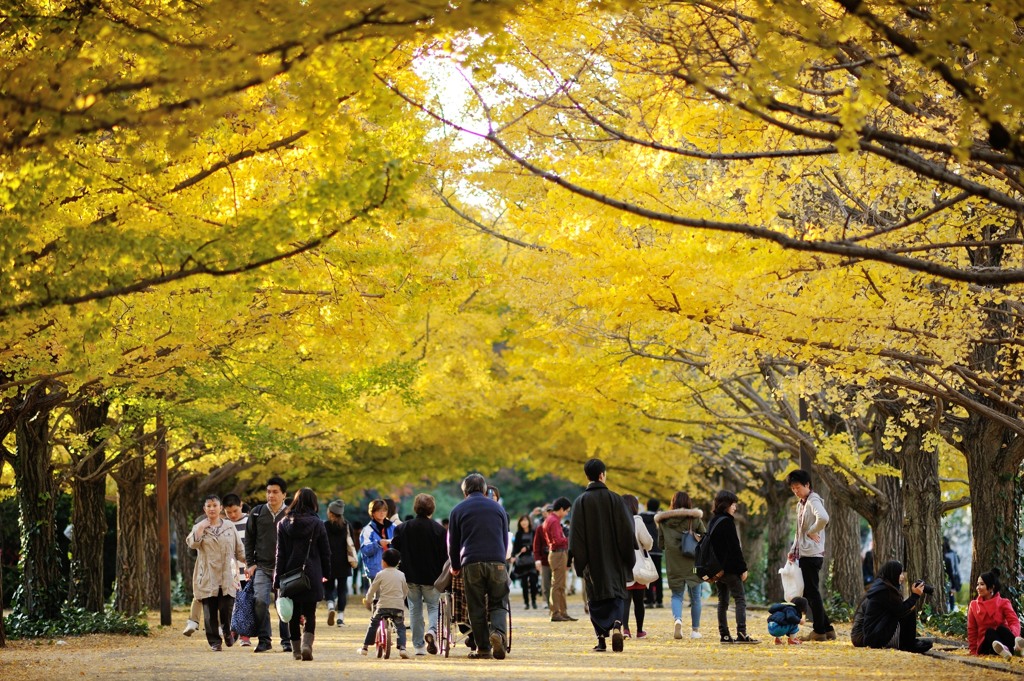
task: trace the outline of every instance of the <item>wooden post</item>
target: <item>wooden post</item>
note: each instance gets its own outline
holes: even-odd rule
[[[163,424],[162,417],[157,415],[156,469],[157,529],[160,547],[159,574],[161,615],[161,625],[168,626],[172,625],[171,608],[171,569],[169,506],[167,452],[166,429]]]

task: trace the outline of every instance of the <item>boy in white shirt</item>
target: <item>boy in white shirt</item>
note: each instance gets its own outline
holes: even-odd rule
[[[406,628],[404,624],[406,609],[406,600],[409,592],[404,573],[397,569],[401,556],[398,550],[390,548],[383,552],[382,561],[383,567],[374,578],[363,601],[369,610],[375,605],[363,644],[359,651],[360,655],[367,655],[369,645],[374,643],[378,627],[382,618],[386,616],[393,620],[397,631],[397,648],[401,659],[410,659],[406,649]]]

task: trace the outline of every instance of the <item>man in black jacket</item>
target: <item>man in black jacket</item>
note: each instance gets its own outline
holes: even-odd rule
[[[405,575],[409,591],[408,599],[412,629],[412,642],[416,655],[437,654],[436,625],[438,610],[439,593],[433,586],[443,569],[446,556],[445,529],[432,518],[435,508],[435,500],[430,494],[418,494],[414,500],[413,507],[415,518],[396,526],[391,547],[398,550],[402,557],[400,568]],[[423,610],[426,604],[428,624],[424,633]]]
[[[590,616],[598,641],[595,652],[605,652],[606,638],[611,635],[613,650],[620,653],[623,649],[622,623],[625,613],[626,583],[632,580],[632,571],[635,560],[635,529],[633,520],[620,496],[606,487],[606,466],[601,460],[594,458],[585,462],[584,471],[590,483],[572,505],[569,542],[569,548],[576,571],[585,581]]]
[[[470,623],[478,649],[469,654],[470,658],[481,659],[494,658],[503,659],[506,654],[509,581],[506,561],[509,545],[509,521],[504,509],[495,501],[484,496],[486,481],[480,474],[469,474],[461,484],[465,499],[454,508],[449,516],[448,551],[453,575],[462,574]]]
[[[258,505],[249,514],[244,541],[247,577],[254,580],[257,616],[261,620],[258,645],[253,649],[254,654],[272,650],[272,632],[269,608],[272,598],[277,545],[277,525],[285,516],[285,497],[287,485],[283,479],[275,476],[269,479],[266,486],[267,503]],[[280,622],[281,645],[284,652],[292,652],[287,623]]]

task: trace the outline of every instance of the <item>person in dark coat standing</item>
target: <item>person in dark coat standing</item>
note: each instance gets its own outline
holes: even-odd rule
[[[445,529],[432,518],[436,506],[434,497],[428,494],[418,494],[414,500],[413,507],[415,518],[398,525],[395,531],[392,547],[399,551],[403,558],[399,567],[406,577],[413,643],[416,655],[437,654],[436,627],[440,594],[434,586],[443,569],[447,554]],[[423,611],[425,605],[427,613],[427,626],[424,630]]]
[[[620,653],[623,649],[622,624],[625,616],[626,584],[631,581],[635,557],[634,522],[620,496],[609,490],[606,484],[606,466],[600,459],[592,458],[584,464],[584,472],[590,482],[586,489],[572,504],[569,549],[577,573],[584,579],[590,616],[598,641],[593,651],[602,652],[606,650],[606,637],[611,636],[613,650]]]
[[[717,493],[713,503],[714,514],[709,524],[708,532],[713,549],[722,566],[724,573],[717,583],[719,599],[718,604],[718,624],[722,643],[760,643],[748,635],[746,623],[746,606],[744,584],[748,576],[748,572],[734,519],[738,504],[738,497],[730,490],[722,490]],[[727,617],[730,593],[734,599],[737,634],[734,639],[730,634]]]
[[[289,627],[292,652],[295,659],[312,660],[312,651],[316,622],[315,612],[317,602],[324,599],[324,576],[331,573],[331,553],[327,534],[319,515],[319,505],[315,493],[309,488],[301,488],[286,511],[286,516],[278,526],[277,552],[274,588],[279,589],[281,576],[296,568],[302,567],[310,582],[310,589],[303,593],[291,597],[294,605]],[[300,625],[304,616],[304,629],[301,633],[301,650],[300,645]]]
[[[329,542],[331,554],[331,568],[325,586],[328,612],[327,625],[334,626],[337,618],[337,626],[344,625],[344,612],[347,606],[348,578],[357,564],[354,541],[351,530],[344,519],[344,502],[339,499],[328,504],[328,518],[324,523]]]

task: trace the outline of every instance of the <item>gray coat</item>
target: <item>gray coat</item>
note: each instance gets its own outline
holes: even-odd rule
[[[635,528],[633,519],[620,496],[610,491],[603,482],[591,482],[583,493],[572,504],[569,539],[569,548],[576,571],[586,581],[587,595],[590,600],[599,601],[614,598],[626,598],[626,583],[632,581],[632,570],[635,560]]]

